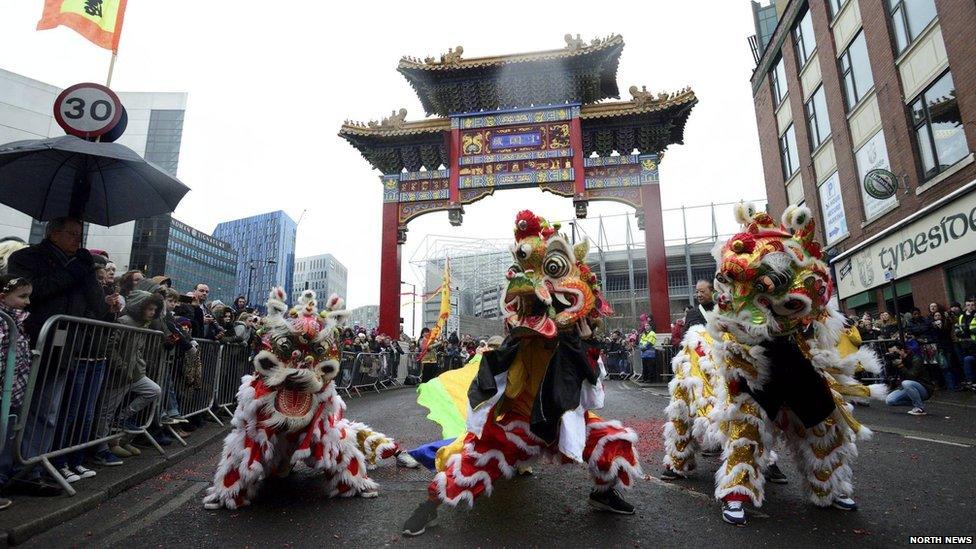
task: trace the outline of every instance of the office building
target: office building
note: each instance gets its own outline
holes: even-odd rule
[[[118,92],[119,96],[127,111],[128,126],[118,141],[175,176],[177,172],[182,135],[182,127],[187,98],[187,93],[153,92]],[[54,119],[53,106],[61,88],[20,75],[0,69],[0,144],[27,139],[41,139],[65,134]],[[86,224],[84,245],[89,248],[106,250],[122,272],[130,268],[135,221],[108,227]],[[43,238],[44,224],[34,221],[28,216],[0,204],[0,236],[16,236],[28,242],[38,242]]]
[[[350,327],[358,326],[370,331],[378,326],[379,316],[379,305],[366,305],[358,307],[349,310],[349,316],[345,324]]]
[[[214,230],[213,236],[230,244],[238,253],[235,288],[237,294],[246,296],[249,304],[262,308],[272,287],[280,286],[284,288],[289,300],[293,293],[293,284],[297,223],[281,210],[273,212],[219,223]]]
[[[303,290],[314,290],[320,302],[324,304],[325,300],[333,294],[336,294],[344,299],[347,297],[347,268],[330,254],[320,254],[296,259],[293,279],[292,302],[295,303]]]
[[[973,152],[976,146],[976,3],[969,1],[913,0],[776,0],[777,24],[767,46],[761,52],[751,79],[770,213],[778,216],[788,205],[807,204],[819,219],[820,240],[825,243],[842,307],[850,311],[893,311],[896,297],[901,311],[934,303],[945,305],[976,294],[976,166]]]
[[[194,289],[198,283],[207,283],[210,289],[210,298],[230,305],[236,296],[235,290],[238,253],[229,244],[191,227],[166,214],[136,221],[132,250],[131,267],[150,274],[165,274],[172,279],[173,288],[183,293]]]

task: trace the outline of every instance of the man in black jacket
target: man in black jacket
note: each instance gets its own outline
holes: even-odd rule
[[[83,225],[78,219],[58,218],[48,223],[44,240],[40,243],[18,251],[11,255],[8,261],[8,272],[30,279],[33,287],[29,309],[30,315],[24,324],[33,347],[37,348],[41,328],[48,319],[59,314],[85,318],[102,319],[108,312],[110,307],[117,307],[118,296],[106,296],[95,274],[95,264],[90,252],[82,247]],[[63,395],[71,368],[70,361],[75,359],[82,348],[91,346],[90,341],[84,341],[84,336],[93,337],[92,330],[69,329],[50,334],[41,352],[43,357],[32,397],[21,452],[26,459],[51,451]],[[37,495],[55,495],[61,491],[56,485],[40,480],[40,468],[36,467],[12,486],[13,489]]]
[[[703,279],[697,282],[695,288],[695,293],[697,305],[687,312],[684,321],[684,330],[685,332],[693,326],[698,325],[704,326],[706,322],[704,314],[707,311],[711,311],[714,307],[712,282]]]

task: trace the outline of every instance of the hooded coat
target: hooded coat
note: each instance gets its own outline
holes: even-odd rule
[[[118,330],[113,333],[112,342],[112,366],[116,369],[126,368],[128,382],[133,382],[145,376],[150,352],[154,350],[150,345],[150,335],[143,332],[134,332],[127,330]],[[119,324],[135,328],[152,329],[152,323],[159,323],[160,312],[163,306],[162,299],[159,295],[137,289],[130,292],[123,314],[118,320]],[[147,317],[148,307],[153,304],[157,305],[155,313],[151,317]]]

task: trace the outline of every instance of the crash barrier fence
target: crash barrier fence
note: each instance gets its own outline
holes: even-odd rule
[[[670,364],[678,348],[668,344],[663,345],[655,346],[654,371],[645,372],[640,350],[636,347],[632,350],[616,351],[608,353],[603,353],[604,363],[607,373],[607,379],[630,379],[635,380],[640,379],[647,382],[667,381],[673,376]]]
[[[390,351],[375,353],[343,351],[340,360],[340,369],[335,381],[337,389],[344,392],[349,396],[362,394],[362,390],[372,389],[376,392],[403,385],[398,373],[403,369],[404,355]]]
[[[39,465],[71,496],[76,493],[60,469],[81,465],[88,452],[106,450],[120,438],[127,442],[142,437],[161,454],[166,453],[153,436],[164,426],[176,435],[169,421],[204,414],[221,423],[214,412],[215,406],[229,412],[242,376],[250,372],[249,351],[244,345],[224,345],[208,340],[196,340],[194,351],[167,350],[163,332],[80,318],[58,315],[49,319],[42,328],[35,346],[31,370],[21,403],[3,415],[10,420],[5,441],[11,445],[15,476],[30,478]],[[4,391],[0,412],[12,404],[10,391]],[[11,376],[5,376],[4,386],[8,386]],[[175,437],[185,446],[184,439]]]
[[[0,311],[0,321],[6,325],[6,340],[8,351],[4,361],[0,366],[0,377],[3,381],[0,385],[0,430],[0,455],[3,452],[7,438],[7,433],[11,419],[16,420],[16,416],[11,416],[11,405],[13,386],[16,364],[16,342],[18,338],[18,328],[16,323],[6,312]]]

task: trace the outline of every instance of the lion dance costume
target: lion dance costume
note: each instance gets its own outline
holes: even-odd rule
[[[526,210],[517,214],[513,252],[515,263],[507,273],[508,285],[501,305],[510,334],[498,349],[484,352],[467,392],[468,409],[465,434],[437,452],[438,473],[429,487],[429,500],[417,508],[404,527],[404,534],[419,535],[436,516],[436,509],[442,502],[453,506],[465,501],[470,507],[478,496],[491,493],[495,481],[502,477],[511,478],[517,470],[545,453],[565,463],[585,463],[596,487],[589,500],[600,509],[622,513],[633,513],[633,508],[621,498],[616,488],[629,488],[634,480],[642,475],[636,450],[637,434],[617,421],[603,420],[592,411],[603,406],[602,373],[589,344],[593,328],[612,310],[602,297],[596,279],[585,264],[587,244],[572,246],[554,225]]]
[[[285,292],[281,287],[273,289],[267,302],[268,315],[263,320],[261,349],[254,357],[255,374],[244,376],[237,395],[238,404],[232,421],[233,430],[225,439],[221,458],[214,480],[203,501],[206,508],[237,508],[250,504],[266,475],[286,476],[295,464],[302,463],[315,470],[325,472],[328,497],[377,496],[377,485],[366,473],[379,460],[394,456],[399,449],[393,440],[361,423],[352,422],[344,417],[346,405],[337,393],[333,380],[339,370],[338,325],[344,318],[341,299],[333,294],[324,310],[318,311],[315,292],[304,291],[297,307],[286,313]]]
[[[693,470],[698,449],[721,445],[723,462],[715,475],[715,496],[724,502],[723,519],[735,525],[745,524],[744,501],[760,507],[764,499],[764,470],[775,461],[774,444],[790,450],[803,477],[806,493],[816,506],[854,510],[851,463],[857,454],[855,439],[869,437],[871,432],[856,421],[845,398],[883,397],[884,385],[863,386],[852,377],[857,367],[879,372],[880,364],[869,348],[841,358],[836,345],[845,328],[844,319],[830,303],[831,281],[820,247],[814,240],[815,223],[806,207],[789,208],[778,225],[765,213],[739,203],[735,216],[744,228],[713,252],[719,268],[715,278],[716,308],[708,315],[707,326],[690,326],[672,366],[674,377],[669,385],[671,400],[666,412],[669,420],[664,429],[666,476],[683,477]]]

